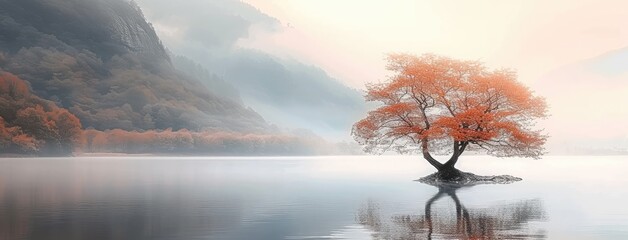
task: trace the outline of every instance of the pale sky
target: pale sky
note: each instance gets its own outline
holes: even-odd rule
[[[355,87],[362,87],[364,83],[384,78],[385,74],[383,58],[386,52],[407,52],[419,54],[429,52],[461,59],[481,60],[494,67],[505,67],[517,69],[520,74],[520,81],[531,83],[548,71],[560,66],[601,54],[608,51],[628,46],[628,33],[626,25],[628,21],[628,1],[539,1],[531,0],[509,1],[415,1],[408,0],[384,1],[349,0],[244,0],[265,13],[278,19],[288,28],[280,33],[259,36],[241,41],[240,45],[261,49],[279,54],[298,56],[321,66],[332,75]]]
[[[302,59],[323,68],[331,75],[355,88],[363,88],[365,83],[386,79],[384,55],[391,52],[433,53],[459,59],[480,60],[495,68],[511,68],[518,71],[520,80],[547,99],[551,117],[538,123],[550,137],[547,146],[551,153],[567,153],[575,149],[628,149],[628,106],[628,73],[619,76],[589,75],[588,69],[571,69],[555,75],[547,74],[566,65],[597,57],[605,53],[628,47],[628,1],[563,0],[559,1],[526,0],[508,1],[489,0],[475,1],[422,1],[400,0],[380,1],[358,0],[244,0],[265,13],[278,19],[285,27],[283,31],[271,34],[253,29],[251,38],[239,40],[240,46],[261,49],[275,54]],[[624,60],[620,60],[618,69],[628,68],[628,52]]]

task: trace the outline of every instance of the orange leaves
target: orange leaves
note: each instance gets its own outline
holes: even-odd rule
[[[365,96],[367,100],[372,101],[379,101],[394,100],[395,98],[394,93],[395,92],[388,89],[387,90],[385,85],[377,84],[371,84],[367,85],[367,95]]]
[[[28,86],[25,82],[14,75],[10,73],[4,72],[0,72],[0,95],[7,95],[13,98],[22,98],[28,96],[30,91]]]
[[[42,142],[26,134],[24,134],[19,126],[10,127],[6,126],[4,119],[0,116],[0,149],[9,149],[16,148],[20,150],[18,151],[29,153],[38,151]]]
[[[5,148],[11,144],[12,144],[12,138],[15,134],[16,129],[7,127],[3,118],[1,116],[0,119],[0,148]]]
[[[496,128],[505,136],[505,141],[511,145],[522,144],[526,146],[534,146],[541,145],[545,143],[545,137],[538,132],[530,131],[526,129],[520,127],[518,123],[505,121],[494,124]]]
[[[32,137],[25,134],[22,134],[15,136],[12,138],[12,142],[18,146],[23,152],[34,152],[38,151],[41,144],[40,141],[39,141]]]
[[[453,117],[442,117],[435,121],[433,127],[437,129],[441,129],[441,132],[444,133],[453,138],[454,141],[485,141],[496,137],[497,133],[494,126],[495,121],[494,114],[486,113],[481,109],[477,108],[473,108],[461,113],[460,113]]]
[[[61,141],[69,143],[78,144],[80,140],[80,136],[82,133],[82,126],[79,119],[76,116],[64,109],[59,108],[49,113],[51,120],[54,121],[56,127]]]
[[[0,102],[3,108],[0,112],[0,116],[3,120],[0,127],[4,129],[0,135],[3,135],[0,146],[4,150],[25,153],[33,153],[41,151],[47,151],[46,154],[66,154],[71,153],[74,148],[79,142],[82,131],[81,123],[77,117],[65,109],[57,107],[54,103],[41,99],[36,96],[31,94],[28,86],[26,82],[11,74],[4,72],[0,72]]]
[[[375,137],[375,134],[378,129],[378,127],[372,118],[367,118],[360,121],[355,124],[353,130],[353,134],[360,137],[361,138],[366,139]]]
[[[546,116],[546,105],[543,98],[533,96],[533,92],[527,87],[516,80],[516,75],[513,71],[504,69],[490,72],[476,78],[471,85],[469,85],[467,91],[473,93],[472,98],[475,99],[476,106],[480,106],[484,107],[486,111],[498,112],[502,115],[514,115],[518,114],[536,118],[541,118]]]
[[[387,116],[398,116],[408,114],[413,110],[413,106],[409,103],[403,102],[399,102],[401,103],[396,103],[384,106],[374,111],[374,114],[379,114]]]
[[[528,129],[534,119],[546,116],[546,105],[542,98],[534,96],[531,90],[516,80],[516,72],[507,69],[488,71],[481,63],[472,61],[462,61],[434,55],[415,56],[404,54],[390,54],[388,60],[387,69],[394,73],[387,82],[368,86],[367,100],[381,102],[383,106],[369,113],[368,117],[354,125],[354,136],[358,142],[367,145],[367,149],[388,148],[393,142],[400,141],[403,146],[416,145],[423,141],[429,141],[432,147],[447,148],[446,144],[431,144],[433,142],[464,142],[478,145],[484,148],[494,148],[488,152],[498,155],[514,155],[537,156],[541,153],[545,137],[538,132]]]

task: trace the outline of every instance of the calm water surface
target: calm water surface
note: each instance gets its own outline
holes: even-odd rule
[[[135,157],[131,158],[0,159],[0,240],[41,239],[91,239],[247,239],[556,239],[628,239],[628,156],[601,157],[546,157],[541,160],[515,159],[499,159],[477,156],[465,156],[459,163],[460,169],[478,174],[509,174],[524,178],[522,182],[506,185],[485,185],[459,189],[441,189],[412,181],[431,172],[431,168],[418,157],[405,156],[347,157],[190,158]]]

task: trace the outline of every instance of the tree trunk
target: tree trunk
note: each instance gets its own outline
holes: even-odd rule
[[[456,181],[461,180],[462,176],[462,172],[454,167],[459,157],[455,155],[445,163],[443,164],[439,163],[437,164],[433,164],[433,161],[437,161],[434,158],[430,159],[426,158],[427,161],[437,169],[436,177],[441,180],[450,181]]]
[[[463,179],[462,172],[455,168],[455,164],[457,163],[459,156],[463,153],[465,149],[469,142],[462,142],[454,141],[453,149],[453,153],[451,157],[448,161],[443,164],[432,157],[428,149],[427,139],[423,139],[422,144],[422,152],[425,159],[433,166],[438,170],[436,177],[441,180],[450,181],[457,181]]]
[[[438,168],[437,176],[440,180],[455,181],[460,180],[462,177],[462,172],[454,167],[453,165],[449,165],[445,164],[444,166],[439,169]]]

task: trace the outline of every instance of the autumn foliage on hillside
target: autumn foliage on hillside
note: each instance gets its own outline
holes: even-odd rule
[[[66,155],[71,153],[80,142],[80,138],[82,133],[81,124],[78,118],[64,109],[57,107],[54,103],[40,98],[32,94],[27,83],[12,74],[5,72],[0,72],[0,148],[2,152],[36,154],[61,155]]]
[[[546,107],[544,99],[533,95],[532,91],[517,81],[515,72],[508,70],[488,70],[480,63],[472,61],[463,61],[432,55],[415,56],[404,54],[393,54],[388,57],[388,69],[394,73],[388,81],[368,86],[367,100],[381,103],[381,107],[370,112],[367,117],[354,125],[353,134],[358,142],[365,145],[367,151],[383,151],[393,148],[401,152],[416,151],[421,152],[427,161],[439,170],[452,169],[461,154],[469,148],[483,150],[490,155],[536,157],[542,154],[546,137],[540,131],[532,129],[535,119],[546,117]],[[444,164],[437,161],[430,155],[434,153],[447,153],[452,154],[450,159]]]

